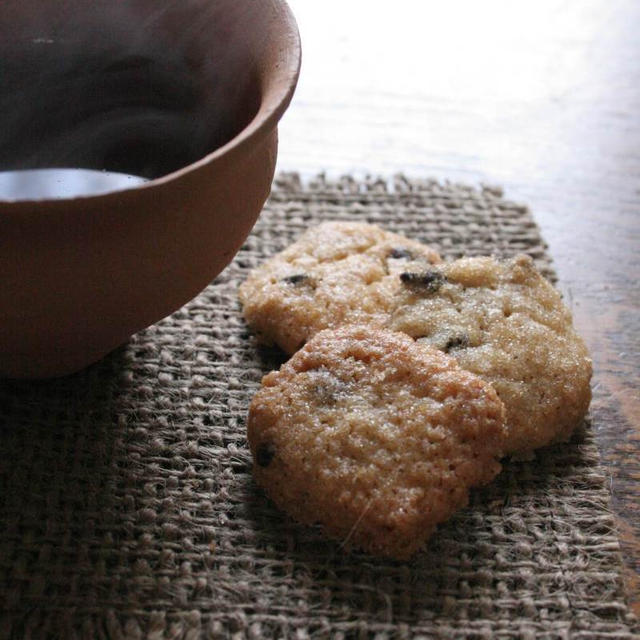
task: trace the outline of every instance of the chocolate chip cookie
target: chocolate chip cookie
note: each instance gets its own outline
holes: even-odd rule
[[[504,408],[493,388],[475,375],[459,367],[453,358],[402,333],[357,326],[347,326],[319,332],[278,371],[268,373],[250,405],[248,436],[256,479],[278,506],[303,523],[320,523],[329,535],[347,544],[373,553],[405,559],[422,546],[435,527],[467,502],[469,488],[490,482],[497,473],[507,434],[504,422]]]
[[[385,231],[374,225],[349,222],[327,222],[307,231],[297,241],[253,271],[239,289],[239,295],[247,321],[262,342],[276,344],[289,354],[295,352],[313,335],[323,329],[358,323],[380,326],[386,322],[395,291],[400,285],[398,274],[409,269],[418,270],[440,262],[440,257],[434,250],[416,241]]]
[[[398,276],[404,287],[396,292],[392,306],[394,310],[387,325],[390,329],[403,332],[422,342],[429,344],[455,357],[461,367],[478,375],[493,385],[506,408],[509,431],[507,453],[524,455],[539,447],[568,439],[587,411],[591,399],[590,384],[592,365],[585,344],[573,328],[571,315],[557,291],[538,273],[529,257],[521,255],[504,263],[491,258],[466,258],[422,270],[409,268]]]

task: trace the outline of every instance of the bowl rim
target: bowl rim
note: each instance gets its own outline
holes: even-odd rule
[[[126,190],[135,191],[148,188],[171,181],[212,162],[223,156],[227,157],[240,152],[258,140],[276,125],[288,107],[295,91],[300,72],[301,62],[301,43],[297,23],[290,8],[285,0],[269,0],[269,4],[279,11],[286,31],[281,35],[280,41],[287,41],[287,48],[280,46],[279,50],[281,63],[275,65],[273,73],[269,76],[260,78],[262,92],[260,105],[254,116],[241,130],[222,146],[218,147],[201,158],[175,171]]]
[[[164,186],[223,158],[228,158],[240,154],[248,147],[252,146],[275,127],[291,102],[299,78],[301,63],[301,44],[298,26],[294,15],[285,0],[269,0],[269,4],[277,13],[273,20],[280,19],[285,31],[280,35],[277,43],[279,64],[275,64],[271,74],[259,74],[261,94],[259,107],[249,122],[227,142],[193,162],[167,174],[130,187],[119,188],[102,193],[52,198],[34,198],[0,199],[0,208],[22,208],[26,205],[41,204],[80,202],[120,196],[125,193],[142,192]]]

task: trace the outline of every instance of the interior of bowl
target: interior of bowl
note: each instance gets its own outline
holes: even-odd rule
[[[262,94],[260,55],[267,35],[264,27],[271,3],[248,0],[124,0],[87,3],[83,0],[9,0],[0,6],[0,55],[3,62],[0,82],[0,171],[66,167],[116,172],[149,178],[164,176],[194,162],[230,141],[251,122],[260,108]]]

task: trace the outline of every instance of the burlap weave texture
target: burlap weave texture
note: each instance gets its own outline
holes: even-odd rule
[[[619,550],[608,505],[608,493],[588,424],[569,444],[542,451],[533,462],[510,462],[494,484],[473,494],[470,506],[438,530],[425,551],[407,564],[344,551],[339,544],[325,540],[318,529],[299,526],[277,511],[252,481],[245,432],[247,406],[264,373],[280,364],[279,353],[257,347],[242,319],[235,291],[250,269],[285,246],[315,222],[338,219],[368,221],[433,244],[445,256],[529,253],[548,276],[553,272],[535,221],[525,207],[504,200],[499,190],[403,179],[329,182],[320,178],[303,187],[296,176],[281,176],[255,229],[232,264],[196,299],[84,372],[64,379],[35,383],[0,381],[0,638],[138,639],[285,638],[632,638],[637,627],[623,599]]]

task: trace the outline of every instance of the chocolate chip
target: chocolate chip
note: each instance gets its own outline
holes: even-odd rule
[[[432,270],[421,272],[402,272],[399,277],[404,284],[418,288],[428,293],[435,293],[446,281],[446,277],[438,271]]]
[[[258,465],[264,468],[269,466],[275,456],[276,451],[274,445],[270,443],[263,443],[258,446],[256,453],[256,461]]]
[[[308,275],[300,273],[301,274],[295,274],[288,276],[282,277],[281,281],[286,283],[296,285],[304,282],[309,279]]]
[[[413,257],[412,253],[408,249],[404,248],[392,248],[389,253],[387,257],[394,259],[412,259]]]
[[[449,338],[443,349],[447,353],[453,350],[466,348],[470,345],[469,337],[465,334],[461,334]]]

